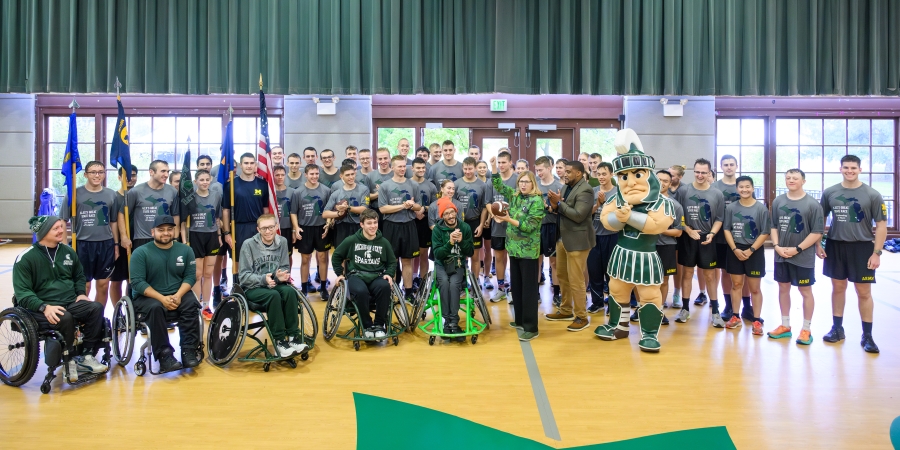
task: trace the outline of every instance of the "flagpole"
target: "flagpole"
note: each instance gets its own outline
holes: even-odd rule
[[[186,216],[185,228],[184,233],[184,241],[186,245],[190,245],[190,237],[189,239],[191,213]],[[187,139],[187,144],[188,148],[187,153],[189,156],[190,152],[190,146],[191,140],[189,135]],[[181,183],[179,183],[179,194],[181,190]],[[186,207],[182,202],[181,208]],[[198,154],[199,152],[199,145],[198,147]]]
[[[232,235],[232,247],[231,245],[233,284],[235,281],[234,276],[236,276],[238,272],[238,256],[236,252],[236,242],[235,211],[234,182],[234,178],[235,170],[230,170],[229,173],[230,201],[231,208],[230,221],[230,227]],[[233,108],[229,104],[229,122],[232,121]]]
[[[72,242],[71,242],[73,250],[77,250],[77,235],[75,227],[77,210],[76,205],[77,205],[76,198],[77,197],[76,164],[75,158],[72,158],[71,165],[71,189],[72,191],[70,197],[70,215],[72,226]],[[69,105],[72,109],[72,113],[75,114],[79,105],[73,96],[73,100]]]
[[[123,196],[127,199],[124,203],[124,213],[126,237],[131,241],[131,232],[128,205],[127,206],[128,182],[130,174],[130,169],[120,165],[119,169],[123,184]],[[129,271],[129,281],[130,279],[130,260],[132,252],[133,242],[126,250],[127,256],[127,260]],[[115,84],[117,95],[117,101],[121,103],[120,90],[121,84],[117,76]],[[116,131],[118,133],[118,123]]]

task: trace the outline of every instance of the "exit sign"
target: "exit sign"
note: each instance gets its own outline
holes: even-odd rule
[[[507,111],[507,99],[491,99],[491,112],[503,112]]]

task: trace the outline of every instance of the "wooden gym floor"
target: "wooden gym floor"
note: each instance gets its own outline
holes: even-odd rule
[[[0,387],[0,445],[4,448],[46,448],[75,445],[97,448],[128,447],[182,447],[350,449],[356,447],[356,424],[353,391],[406,402],[447,413],[558,448],[601,443],[701,427],[726,426],[737,448],[891,449],[888,433],[891,421],[900,414],[900,344],[900,296],[900,256],[885,253],[875,289],[875,338],[883,353],[867,355],[858,344],[861,327],[854,294],[849,294],[845,320],[847,340],[838,345],[824,344],[821,338],[831,326],[830,281],[819,273],[814,290],[818,303],[812,326],[814,343],[806,348],[793,341],[752,336],[747,325],[736,331],[711,329],[709,307],[692,308],[692,321],[662,328],[662,352],[656,355],[641,353],[636,346],[639,330],[633,326],[630,341],[600,342],[591,331],[606,318],[593,315],[590,329],[576,333],[566,332],[567,323],[540,321],[540,337],[524,347],[509,326],[510,309],[505,302],[488,304],[495,324],[476,343],[429,345],[423,333],[402,335],[399,346],[365,346],[357,353],[347,341],[319,341],[309,360],[294,369],[277,364],[266,374],[260,365],[234,362],[224,370],[205,363],[193,371],[156,376],[135,377],[132,366],[114,366],[107,379],[73,389],[56,377],[50,395],[40,395],[39,386],[46,371],[42,361],[34,378],[21,388]],[[0,309],[10,306],[12,264],[24,245],[0,246]],[[777,286],[770,276],[763,282],[765,330],[773,329],[779,321]],[[547,397],[538,401],[526,364],[529,346]],[[796,331],[802,322],[799,297],[796,291],[791,319]],[[542,313],[551,312],[549,283],[542,287]],[[325,303],[310,295],[320,321]],[[769,269],[773,251],[766,250]],[[671,319],[676,311],[665,310]]]

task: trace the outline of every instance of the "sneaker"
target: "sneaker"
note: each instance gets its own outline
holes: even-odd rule
[[[308,296],[310,291],[314,289],[312,287],[310,282],[306,281],[301,283],[301,292],[302,292],[304,296]]]
[[[204,319],[204,320],[209,321],[213,318],[213,313],[208,305],[202,311],[201,313]]]
[[[108,366],[100,363],[93,355],[88,354],[75,358],[77,367],[81,372],[99,374],[104,373],[108,371]]]
[[[78,381],[78,367],[75,358],[71,358],[67,364],[68,374],[68,380],[70,383],[74,383]]]
[[[664,309],[669,307],[668,303],[664,300],[662,303],[662,308],[664,308]]]
[[[635,323],[639,322],[638,310],[634,310],[630,317],[630,321]]]
[[[184,368],[191,368],[199,366],[202,360],[198,357],[198,353],[197,349],[182,349],[182,364]]]
[[[690,318],[690,312],[687,310],[682,309],[679,312],[676,316],[675,321],[679,323],[687,323]]]
[[[733,314],[733,310],[730,302],[726,302],[726,304],[720,315],[725,322],[729,321]]]
[[[767,333],[768,337],[772,339],[788,338],[792,336],[791,328],[783,326],[784,325],[779,325],[777,328]]]
[[[277,343],[276,348],[277,353],[280,357],[285,358],[293,356],[297,353],[287,340],[282,340]]]
[[[563,314],[559,312],[554,313],[545,314],[545,319],[551,321],[567,321],[575,319],[574,314]]]
[[[592,304],[587,310],[588,313],[593,315],[598,313],[603,310],[603,306],[601,305]]]
[[[879,347],[875,344],[871,334],[867,334],[863,333],[861,341],[861,345],[867,353],[880,353]]]
[[[681,297],[678,295],[674,295],[673,293],[673,297],[672,308],[679,309],[677,308],[682,308],[682,304]]]
[[[365,330],[363,336],[367,339],[372,339],[375,337],[374,330],[373,328],[370,328]]]
[[[493,284],[489,281],[485,280],[483,284],[483,288],[486,290],[493,290],[494,288]]]
[[[509,322],[509,326],[516,329],[522,330],[524,326],[518,325],[514,322]]]
[[[670,323],[669,319],[664,315],[663,314],[663,318],[661,322],[661,325],[669,325]]]
[[[522,341],[529,341],[534,339],[539,336],[539,332],[524,332],[519,335],[519,340]]]
[[[503,295],[505,298],[508,304],[512,304],[513,302],[513,300],[508,288],[504,290]]]
[[[539,282],[540,285],[542,285],[545,283],[546,279],[544,272],[541,272]]]
[[[712,322],[712,327],[717,328],[725,328],[726,324],[724,320],[722,318],[720,314],[713,314],[711,324]]]
[[[809,345],[812,343],[813,339],[811,335],[810,330],[804,330],[801,330],[800,334],[796,341],[796,343],[804,345]]]
[[[585,319],[576,318],[567,328],[568,331],[575,332],[580,331],[586,329],[589,325],[589,320]]]
[[[762,323],[758,321],[754,321],[752,325],[752,333],[753,335],[762,336],[764,333],[762,326]]]
[[[301,338],[295,337],[289,342],[290,347],[298,354],[302,354],[309,350],[309,346],[303,342]]]
[[[327,282],[322,282],[324,283],[321,283],[318,289],[318,291],[322,299],[326,299],[328,297]]]
[[[742,308],[741,314],[741,318],[746,321],[751,322],[755,321],[755,318],[751,308]]]
[[[707,304],[708,300],[706,293],[701,292],[694,301],[694,305],[698,305],[701,306]]]
[[[382,327],[376,327],[375,331],[374,332],[374,337],[377,339],[384,338],[386,335],[385,329]]]
[[[823,341],[831,343],[836,343],[840,341],[845,339],[845,335],[844,332],[843,327],[839,326],[833,326],[829,332],[823,337]]]
[[[159,364],[161,373],[170,372],[182,369],[183,367],[182,363],[177,360],[172,354],[167,352],[160,359]]]
[[[730,329],[734,329],[739,328],[742,326],[742,322],[740,318],[736,315],[732,314],[731,318],[728,321],[725,325],[725,328]]]
[[[554,294],[553,298],[553,302],[554,306],[558,308],[559,307],[561,306],[561,295],[559,294]]]

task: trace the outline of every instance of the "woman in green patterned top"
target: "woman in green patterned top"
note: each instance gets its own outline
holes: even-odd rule
[[[504,216],[494,216],[495,221],[507,223],[507,234],[506,247],[510,260],[510,278],[515,320],[509,326],[522,329],[519,339],[525,341],[531,340],[538,336],[537,324],[539,296],[538,275],[539,267],[540,227],[545,213],[543,199],[534,174],[528,170],[517,177],[517,191],[505,185],[495,167],[493,173],[492,181],[494,189],[510,200],[509,213]]]

